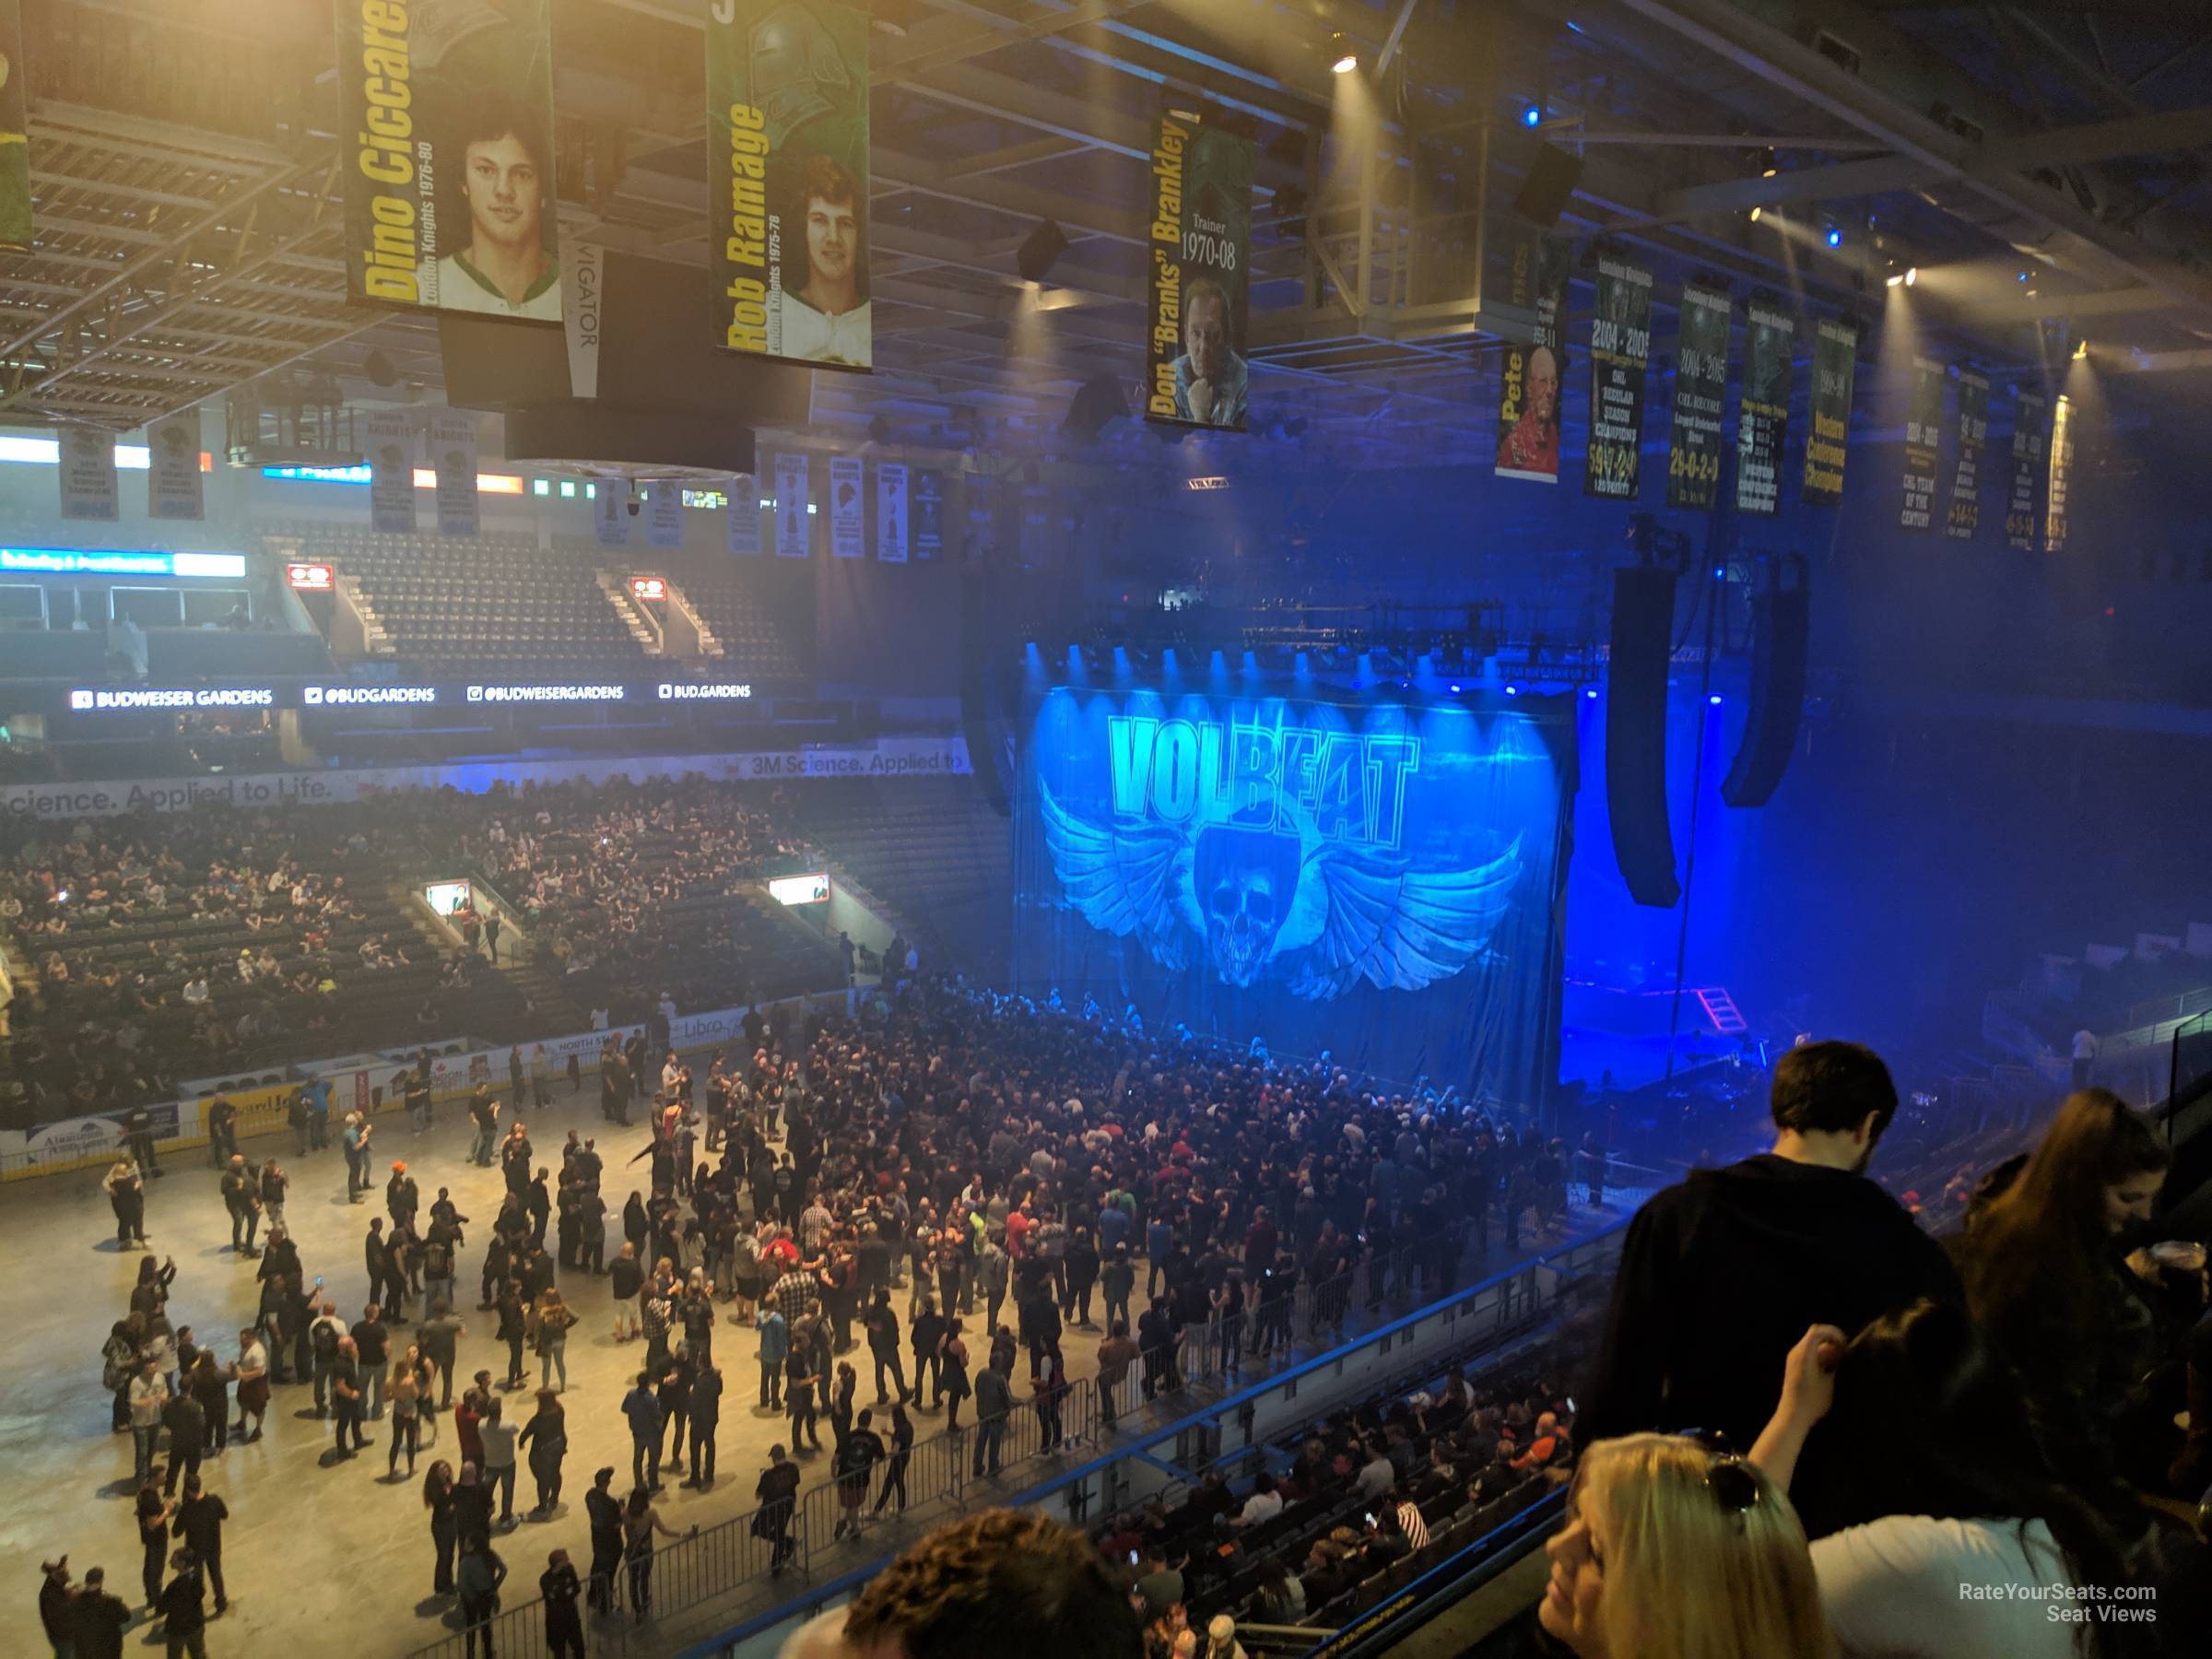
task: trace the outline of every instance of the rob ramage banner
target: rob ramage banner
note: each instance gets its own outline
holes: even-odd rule
[[[2034,551],[2038,547],[2038,498],[2043,480],[2045,398],[2038,394],[2019,393],[2017,397],[2006,524],[2006,546],[2017,550]]]
[[[1806,441],[1801,495],[1808,504],[1833,507],[1840,503],[1844,480],[1850,416],[1855,376],[1857,329],[1851,324],[1822,317],[1817,324],[1810,403],[1810,430]]]
[[[1248,138],[1164,112],[1154,119],[1146,418],[1155,421],[1244,429],[1248,414],[1248,272],[1254,146]]]
[[[1962,367],[1959,375],[1959,410],[1958,452],[1951,483],[1945,526],[1947,538],[1972,541],[1979,526],[1980,466],[1987,435],[1989,383],[1986,374]]]
[[[1556,484],[1559,471],[1559,423],[1567,310],[1568,263],[1564,241],[1530,231],[1514,238],[1508,296],[1512,306],[1534,312],[1534,326],[1528,342],[1508,342],[1502,366],[1496,471],[1497,476]]]
[[[447,0],[337,0],[338,65],[348,290],[358,300],[560,324],[563,317],[559,240],[554,207],[554,129],[548,0],[504,0],[500,6]]]
[[[1899,524],[1903,530],[1925,533],[1934,527],[1934,506],[1947,374],[1944,364],[1927,358],[1914,358],[1904,432],[1902,493]]]
[[[869,17],[859,9],[787,0],[708,0],[706,29],[709,200],[712,206],[710,254],[716,339],[724,348],[750,355],[864,369],[873,364],[868,254],[869,161]]]
[[[1739,512],[1771,516],[1778,511],[1782,462],[1793,375],[1794,323],[1788,314],[1754,302],[1747,309],[1747,349],[1739,418],[1737,449],[1736,505]]]
[[[1724,439],[1732,300],[1724,293],[1686,286],[1681,301],[1671,424],[1667,502],[1670,509],[1710,509],[1716,496]]]
[[[1592,496],[1634,500],[1640,485],[1641,436],[1649,352],[1653,273],[1648,269],[1609,257],[1600,257],[1592,335],[1591,407],[1584,491]]]

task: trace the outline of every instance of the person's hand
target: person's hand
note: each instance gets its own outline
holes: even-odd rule
[[[1211,381],[1202,378],[1194,378],[1187,384],[1188,402],[1194,417],[1201,422],[1211,422],[1216,394]]]
[[[1818,1324],[1811,1325],[1786,1356],[1780,1409],[1794,1421],[1806,1427],[1823,1418],[1832,1406],[1834,1394],[1833,1373],[1848,1340],[1843,1330],[1833,1325]]]

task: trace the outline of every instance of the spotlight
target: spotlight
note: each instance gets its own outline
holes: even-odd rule
[[[1907,279],[1903,274],[1893,272],[1886,277],[1886,288],[1894,288],[1903,285]]]
[[[1600,694],[1596,688],[1586,688],[1584,695],[1587,700],[1594,700],[1598,699]]]
[[[1917,277],[1917,266],[1909,266],[1905,272],[1903,277],[1904,286],[1909,288],[1916,285]]]
[[[2072,355],[2074,359],[2078,360],[2086,359],[2088,350],[2089,343],[2085,336],[2077,343]]]
[[[1843,240],[1843,233],[1840,228],[1831,227],[1826,231],[1825,239],[1826,244],[1832,249],[1841,247]]]
[[[1542,111],[1539,105],[1532,104],[1525,109],[1523,119],[1524,125],[1532,129],[1540,125],[1543,118]]]
[[[1762,177],[1771,178],[1777,175],[1778,171],[1776,152],[1771,146],[1762,150],[1760,157]]]
[[[2030,273],[2026,270],[2021,270],[2017,275],[2017,281],[2023,284],[2027,283],[2030,279]]]
[[[1061,254],[1070,244],[1055,220],[1042,220],[1017,250],[1017,269],[1022,278],[1032,283],[1041,282]]]
[[[1519,695],[1519,688],[1516,685],[1509,684],[1503,688],[1506,696],[1514,697]]]
[[[1755,206],[1749,210],[1748,218],[1750,222],[1756,224],[1761,220],[1763,209],[1759,206]]]
[[[1718,694],[1711,694],[1708,699],[1709,706],[1720,706],[1723,702],[1723,697]]]
[[[1341,32],[1332,34],[1331,47],[1334,56],[1332,70],[1336,75],[1347,75],[1356,70],[1359,65],[1357,50],[1347,36]]]

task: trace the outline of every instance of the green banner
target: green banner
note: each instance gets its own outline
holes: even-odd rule
[[[2038,547],[2038,498],[2043,481],[2044,424],[2049,404],[2042,395],[2025,392],[2018,394],[2011,446],[2011,469],[2008,488],[2006,530],[2007,547],[2032,552]]]
[[[1947,374],[1944,364],[1934,359],[1915,357],[1904,434],[1904,458],[1900,524],[1904,530],[1924,533],[1934,528],[1934,506]]]
[[[1833,507],[1840,503],[1844,479],[1850,415],[1855,378],[1857,331],[1853,325],[1823,317],[1817,324],[1810,408],[1811,420],[1804,464],[1802,497],[1808,504]]]
[[[28,97],[18,0],[0,0],[0,250],[25,251],[31,246],[32,222],[28,137]]]
[[[710,0],[705,29],[711,264],[715,335],[724,348],[746,354],[835,367],[868,369],[873,360],[869,258],[869,18],[863,10],[789,0]]]
[[[2053,406],[2053,423],[2050,442],[2044,544],[2046,552],[2055,554],[2065,548],[2069,531],[2068,499],[2075,444],[2074,430],[2075,404],[2069,396],[2061,394]]]
[[[1685,286],[1681,299],[1670,434],[1667,505],[1676,509],[1706,510],[1716,498],[1724,441],[1732,301],[1726,293]]]
[[[1496,476],[1550,483],[1558,480],[1561,391],[1566,365],[1564,341],[1568,317],[1567,288],[1569,271],[1566,241],[1530,230],[1515,236],[1508,290],[1510,304],[1535,313],[1530,340],[1508,342],[1502,369]]]
[[[1254,148],[1251,139],[1164,112],[1155,118],[1152,141],[1146,418],[1152,421],[1243,430],[1250,412],[1248,351],[1250,225]]]
[[[348,291],[355,299],[423,309],[474,312],[559,324],[563,314],[555,207],[549,0],[336,0],[341,141],[347,147],[344,175]]]
[[[1986,374],[1962,367],[1959,373],[1959,440],[1944,534],[1950,539],[1973,540],[1979,526],[1980,466],[1987,435],[1989,383]]]
[[[1747,364],[1740,407],[1737,444],[1736,505],[1739,512],[1755,515],[1773,515],[1778,510],[1782,463],[1793,376],[1794,322],[1788,314],[1755,302],[1747,308]]]
[[[1600,258],[1592,335],[1590,427],[1585,473],[1585,493],[1603,498],[1634,500],[1640,487],[1641,423],[1649,354],[1653,275],[1650,269],[1604,255]]]

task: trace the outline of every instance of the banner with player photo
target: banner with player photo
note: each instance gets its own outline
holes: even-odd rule
[[[2053,403],[2049,451],[2048,489],[2045,512],[2044,550],[2054,555],[2065,547],[2069,530],[2068,503],[2071,467],[2074,460],[2073,400],[2062,393]]]
[[[1247,343],[1251,207],[1255,147],[1251,139],[1164,112],[1154,118],[1153,139],[1146,418],[1158,422],[1244,430],[1248,422],[1249,382]]]
[[[27,251],[32,244],[32,219],[28,137],[28,92],[18,0],[0,0],[0,251]]]
[[[602,477],[595,481],[594,500],[594,537],[597,545],[609,547],[625,547],[629,545],[631,516],[629,512],[629,485],[622,479]]]
[[[1705,510],[1712,506],[1716,497],[1724,440],[1732,300],[1726,293],[1686,286],[1681,298],[1670,433],[1667,504],[1674,509]]]
[[[1979,524],[1980,465],[1987,434],[1989,382],[1985,373],[1961,367],[1959,386],[1959,441],[1944,529],[1947,538],[1970,541],[1975,538]]]
[[[781,453],[774,456],[776,555],[785,559],[806,559],[811,556],[812,519],[807,455]]]
[[[563,320],[561,269],[554,198],[550,0],[338,0],[339,132],[351,137],[342,149],[348,293],[354,298],[401,306],[473,312],[559,325]]]
[[[870,18],[862,9],[790,0],[710,0],[706,7],[706,88],[710,265],[716,337],[724,348],[750,355],[845,368],[867,369],[873,363],[868,260]]]
[[[200,470],[201,422],[197,408],[185,410],[147,425],[149,518],[196,521],[204,518],[203,477]]]
[[[880,562],[908,562],[908,466],[902,463],[880,463],[877,467],[877,557]]]
[[[1904,530],[1925,534],[1934,527],[1933,505],[1936,494],[1947,375],[1945,366],[1933,359],[1914,358],[1904,432],[1903,471],[1900,526]]]
[[[1755,302],[1747,308],[1747,346],[1737,437],[1736,508],[1743,513],[1770,517],[1778,512],[1781,470],[1793,376],[1794,322],[1789,314]]]
[[[680,549],[684,545],[685,520],[684,486],[678,479],[661,478],[652,481],[648,487],[647,513],[647,546],[658,549]]]
[[[1498,448],[1494,470],[1497,476],[1557,484],[1559,472],[1559,417],[1565,363],[1568,265],[1566,242],[1529,230],[1514,238],[1508,289],[1509,303],[1535,313],[1530,340],[1507,343],[1501,375]]]
[[[372,529],[379,533],[411,534],[416,528],[414,477],[418,438],[413,415],[406,409],[384,407],[366,410],[361,421],[371,474],[370,499]]]
[[[756,475],[745,474],[734,477],[728,490],[726,509],[726,544],[729,554],[745,557],[757,556],[762,552],[761,507],[759,478]]]
[[[477,436],[474,421],[465,411],[446,410],[431,415],[429,430],[435,477],[435,494],[440,535],[447,537],[476,537],[481,529],[477,478]]]
[[[865,536],[865,462],[861,457],[837,456],[830,461],[830,550],[833,557],[858,559],[866,555]]]
[[[1807,504],[1833,507],[1841,501],[1848,447],[1848,431],[1855,376],[1857,329],[1852,324],[1822,317],[1817,324],[1809,411],[1810,426],[1806,450],[1801,490],[1802,498]]]
[[[61,516],[64,520],[114,521],[120,516],[113,433],[107,429],[71,423],[58,429]]]
[[[2011,465],[2007,495],[2006,533],[2008,548],[2033,552],[2038,547],[2039,496],[2043,481],[2044,424],[2048,405],[2043,395],[2023,392],[2018,394],[2011,447]]]
[[[1600,256],[1592,342],[1590,427],[1585,475],[1585,494],[1613,499],[1634,500],[1641,477],[1641,435],[1649,351],[1653,274],[1650,269],[1607,256]]]
[[[912,528],[913,559],[917,561],[937,561],[944,557],[944,477],[937,470],[923,468],[915,471],[912,477]]]

